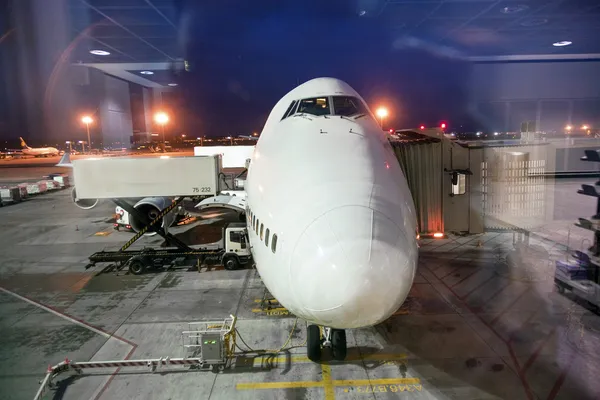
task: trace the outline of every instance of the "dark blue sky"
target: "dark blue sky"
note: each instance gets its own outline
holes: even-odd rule
[[[174,0],[179,9],[177,22],[179,49],[191,66],[191,71],[179,74],[175,79],[181,97],[171,105],[181,115],[174,115],[174,120],[181,121],[174,129],[200,135],[248,134],[261,129],[271,109],[279,99],[296,85],[316,77],[329,76],[345,80],[363,96],[371,107],[385,104],[391,112],[385,126],[396,128],[415,127],[422,123],[431,126],[447,120],[451,129],[460,123],[468,122],[467,103],[469,64],[447,55],[448,48],[418,29],[399,31],[375,17],[384,0],[305,0],[301,2],[278,0],[218,0],[212,1]],[[34,62],[29,69],[18,70],[15,58],[18,41],[12,37],[0,47],[4,62],[0,64],[0,74],[6,84],[0,100],[0,133],[16,138],[22,134],[30,138],[33,145],[41,145],[47,136],[65,140],[80,132],[81,127],[71,120],[71,126],[51,132],[43,126],[42,114],[43,80]],[[40,88],[40,93],[28,96],[35,103],[29,115],[24,112],[26,89],[20,76],[26,76],[34,83],[31,88]],[[76,86],[75,91],[78,105],[86,104],[86,93],[92,90],[87,86]],[[0,20],[0,28],[9,29],[8,18],[6,12]],[[53,66],[51,62],[44,62],[44,67]],[[5,121],[14,121],[11,128]],[[33,35],[29,41],[39,39]]]
[[[466,112],[466,84],[463,80],[468,76],[468,64],[438,55],[418,44],[408,48],[379,20],[358,16],[356,0],[287,2],[283,1],[260,1],[259,8],[254,2],[240,1],[209,2],[211,6],[192,1],[181,2],[182,30],[180,34],[186,57],[193,70],[180,77],[185,103],[195,118],[185,118],[194,121],[197,128],[206,132],[221,131],[225,126],[230,133],[246,133],[260,128],[275,102],[298,83],[320,76],[333,76],[344,80],[357,89],[372,107],[381,103],[388,105],[393,114],[390,122],[395,127],[411,127],[421,123],[436,124],[441,120],[464,120]],[[435,47],[428,39],[417,35],[417,37]]]

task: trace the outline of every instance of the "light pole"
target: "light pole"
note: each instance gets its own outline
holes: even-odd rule
[[[159,112],[155,114],[154,119],[156,123],[158,123],[161,127],[162,135],[163,145],[166,146],[165,135],[165,126],[166,124],[169,120],[169,116],[164,112]]]
[[[83,116],[81,120],[86,126],[88,143],[88,149],[91,153],[91,146],[90,131],[89,126],[93,121],[93,119],[89,116]]]
[[[381,107],[377,109],[376,113],[380,120],[381,127],[383,128],[383,124],[384,118],[388,116],[388,111],[385,107]]]
[[[72,143],[73,142],[69,141],[64,142],[69,145],[69,153],[72,153]]]

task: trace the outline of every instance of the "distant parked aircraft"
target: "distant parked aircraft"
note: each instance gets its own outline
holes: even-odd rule
[[[21,144],[22,148],[22,154],[38,157],[55,156],[60,154],[59,150],[53,147],[32,148],[28,146],[22,137],[20,137]]]

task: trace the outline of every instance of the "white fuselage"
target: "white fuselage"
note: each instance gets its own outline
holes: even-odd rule
[[[298,115],[281,120],[292,101],[319,96],[353,96],[365,102],[348,84],[333,78],[318,78],[298,86],[281,99],[271,113],[254,151],[245,186],[247,193],[247,218],[250,244],[256,266],[267,288],[276,299],[292,313],[313,323],[334,328],[356,328],[374,325],[386,319],[399,308],[406,298],[414,280],[418,255],[416,237],[417,224],[413,201],[404,176],[385,134],[381,129],[370,111],[358,118],[335,115]]]
[[[41,148],[23,148],[22,151],[23,154],[31,156],[45,156],[47,155],[54,156],[59,154],[59,150],[55,148],[51,147],[45,147]]]

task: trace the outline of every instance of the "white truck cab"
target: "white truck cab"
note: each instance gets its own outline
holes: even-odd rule
[[[247,264],[250,260],[252,256],[248,239],[248,235],[245,222],[233,222],[226,224],[223,228],[223,246],[224,252],[221,261],[226,270],[232,270],[239,269],[241,265]]]

